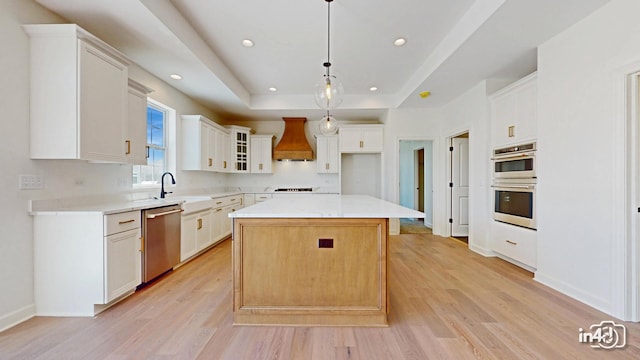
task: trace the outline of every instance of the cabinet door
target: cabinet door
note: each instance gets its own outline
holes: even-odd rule
[[[204,169],[211,171],[215,171],[218,167],[216,162],[217,160],[216,148],[217,138],[218,137],[216,129],[211,126],[207,125],[206,128],[207,135],[206,136],[207,140],[206,141],[206,149],[207,167]]]
[[[199,213],[196,219],[196,223],[197,233],[196,235],[197,249],[199,251],[209,246],[213,242],[212,235],[212,221],[211,216],[212,212],[210,210]]]
[[[492,142],[494,146],[507,144],[515,141],[514,136],[520,129],[515,129],[517,115],[516,96],[513,94],[506,94],[494,99],[491,103],[492,107]],[[512,125],[513,127],[513,136],[509,136],[510,134],[509,130]]]
[[[223,207],[213,208],[212,217],[212,243],[218,241],[222,236],[224,232],[225,226],[224,222],[225,218],[224,209]]]
[[[362,144],[361,130],[357,128],[351,128],[341,127],[339,131],[339,142],[340,152],[360,152]]]
[[[494,94],[490,97],[491,113],[491,142],[494,147],[507,145],[534,140],[537,136],[537,88],[536,75],[532,74],[508,86]]]
[[[125,142],[127,127],[128,68],[127,67],[91,45],[80,41],[80,65],[78,102],[80,109],[80,136],[78,140],[80,145],[80,158],[88,160],[122,162],[126,162],[126,146]]]
[[[535,82],[530,82],[517,92],[517,123],[515,131],[516,138],[518,142],[535,139],[537,135],[537,87]]]
[[[147,123],[147,96],[143,93],[129,87],[128,94],[128,117],[127,122],[128,126],[127,137],[125,141],[127,147],[126,152],[129,163],[139,165],[147,165],[146,139]]]
[[[256,202],[255,198],[255,194],[244,194],[243,197],[243,202],[245,207],[247,206],[254,205]]]
[[[317,173],[338,173],[338,136],[317,136],[317,159],[316,163],[317,169]]]
[[[243,173],[249,172],[249,157],[250,139],[249,130],[245,131],[237,129],[234,129],[231,134],[231,151],[232,171],[237,172]]]
[[[139,228],[111,235],[105,237],[105,273],[106,277],[105,286],[105,304],[132,290],[141,283],[141,234]]]
[[[228,165],[229,143],[229,134],[226,133],[218,129],[214,129],[215,131],[215,137],[214,152],[213,157],[215,162],[214,165],[214,171],[223,172],[228,171]]]
[[[197,253],[197,234],[199,230],[198,227],[197,214],[191,214],[189,215],[183,215],[181,221],[181,261],[184,261],[192,256]]]
[[[252,136],[251,141],[251,158],[250,156],[251,172],[254,173],[272,173],[272,137],[262,137]]]
[[[362,146],[361,150],[364,152],[369,152],[378,153],[383,151],[384,144],[383,143],[383,133],[382,128],[365,128],[362,133]]]

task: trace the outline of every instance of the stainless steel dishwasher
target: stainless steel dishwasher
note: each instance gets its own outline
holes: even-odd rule
[[[144,210],[142,211],[143,227],[142,231],[143,235],[142,268],[142,279],[143,283],[147,283],[159,276],[170,270],[179,263],[180,259],[181,208],[180,205],[172,205]]]

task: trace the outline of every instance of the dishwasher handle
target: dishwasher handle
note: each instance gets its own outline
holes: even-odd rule
[[[149,219],[153,219],[157,217],[163,216],[175,213],[181,212],[184,210],[180,209],[175,209],[177,210],[173,210],[165,212],[153,214],[148,214],[146,218]]]

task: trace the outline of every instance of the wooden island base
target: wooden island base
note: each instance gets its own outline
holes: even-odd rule
[[[388,301],[387,278],[388,218],[234,218],[233,256],[234,323],[238,325],[308,325],[335,326],[387,326]]]

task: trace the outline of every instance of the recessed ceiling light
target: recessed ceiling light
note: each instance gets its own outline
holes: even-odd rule
[[[401,37],[394,40],[393,44],[398,47],[402,46],[406,44],[406,39]]]
[[[277,88],[275,87],[270,87],[267,89],[271,92],[276,92],[277,90]]]
[[[178,74],[172,74],[169,76],[173,79],[177,80],[181,80],[182,78],[182,76]]]
[[[242,45],[245,47],[252,47],[254,46],[254,42],[252,40],[248,39],[244,39],[243,41],[242,39]]]
[[[378,91],[377,90],[379,89],[375,86],[373,86],[368,89],[372,92]]]

